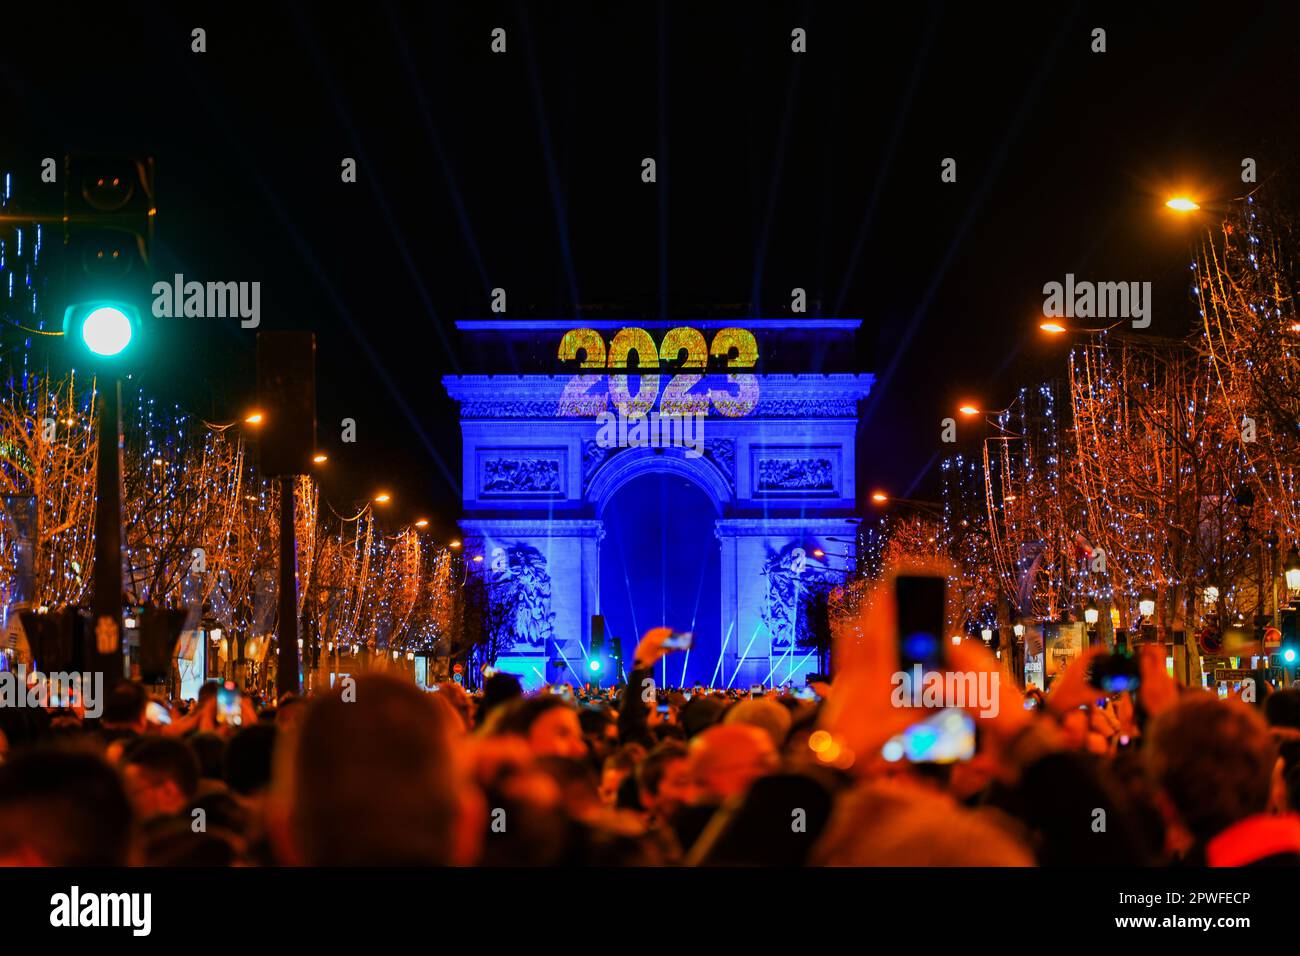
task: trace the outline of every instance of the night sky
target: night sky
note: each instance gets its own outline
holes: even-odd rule
[[[515,371],[505,355],[494,369],[467,368],[457,354],[455,320],[488,315],[489,289],[506,287],[511,316],[580,317],[580,306],[683,320],[721,306],[768,318],[788,316],[790,289],[804,286],[817,314],[864,318],[856,366],[879,377],[860,432],[860,482],[923,498],[936,493],[939,422],[961,400],[1002,408],[1023,385],[1062,371],[1065,348],[1036,332],[1043,283],[1065,277],[1155,282],[1154,333],[1180,334],[1193,316],[1187,286],[1189,224],[1173,222],[1160,203],[1178,188],[1208,199],[1241,195],[1240,159],[1255,157],[1262,178],[1296,175],[1282,164],[1296,150],[1299,18],[1284,5],[1179,4],[1148,12],[1113,6],[1043,4],[1035,11],[834,3],[473,3],[456,4],[238,5],[115,4],[87,14],[6,12],[0,26],[0,161],[29,207],[59,206],[61,188],[38,183],[39,158],[72,150],[153,154],[158,166],[158,273],[202,280],[262,281],[263,328],[309,328],[317,334],[319,436],[332,457],[325,491],[338,502],[389,486],[398,520],[426,512],[450,532],[458,504],[459,428],[438,379],[450,371]],[[206,416],[233,418],[253,400],[255,335],[232,320],[179,320],[166,329],[170,359],[145,375],[149,389]],[[338,444],[341,418],[358,420],[358,444]],[[340,183],[342,157],[358,159],[359,183]],[[657,158],[659,183],[641,183],[641,159]],[[489,52],[490,30],[507,29],[507,54]],[[808,54],[790,52],[792,28],[808,30]],[[940,183],[942,158],[957,158],[957,183]],[[206,28],[208,53],[191,53],[190,30]],[[1107,29],[1107,53],[1090,52],[1092,28]]]

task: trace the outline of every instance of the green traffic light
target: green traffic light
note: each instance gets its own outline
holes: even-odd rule
[[[107,305],[96,308],[87,315],[81,327],[81,334],[84,344],[94,353],[105,357],[118,355],[130,344],[133,333],[131,320],[127,314],[119,308]]]

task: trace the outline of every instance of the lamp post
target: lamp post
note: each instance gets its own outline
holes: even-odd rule
[[[1285,560],[1284,573],[1288,594],[1289,603],[1300,599],[1300,553],[1294,545],[1288,553]]]
[[[1100,610],[1094,598],[1090,597],[1084,608],[1083,612],[1088,634],[1089,642],[1090,647],[1096,642],[1097,625],[1100,617]]]

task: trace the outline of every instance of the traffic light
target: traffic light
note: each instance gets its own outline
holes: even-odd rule
[[[121,355],[140,338],[140,312],[133,304],[121,300],[101,299],[71,304],[66,308],[63,332],[74,348],[84,349],[97,359],[112,359]]]
[[[1283,665],[1289,668],[1295,667],[1300,660],[1300,633],[1298,633],[1297,618],[1300,614],[1300,610],[1289,608],[1281,611],[1281,639],[1278,651],[1278,656]]]
[[[266,420],[259,425],[259,465],[263,474],[273,476],[305,474],[310,471],[312,458],[317,451],[316,428],[315,343],[313,333],[296,331],[259,332],[257,339],[257,399],[259,407],[266,410]]]
[[[599,682],[605,666],[605,619],[603,615],[593,614],[591,618],[591,635],[587,665],[588,672],[592,680]]]
[[[138,351],[142,336],[141,316],[151,293],[149,278],[151,243],[154,217],[153,160],[117,157],[70,155],[65,159],[64,234],[63,276],[60,297],[65,304],[63,332],[74,353],[96,361],[116,360]]]

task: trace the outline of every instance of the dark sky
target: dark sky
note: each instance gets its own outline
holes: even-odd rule
[[[6,15],[0,27],[0,162],[39,205],[38,158],[71,150],[148,153],[157,158],[159,272],[204,280],[261,280],[264,328],[310,328],[318,335],[320,441],[333,455],[327,491],[338,500],[391,486],[400,518],[430,511],[454,521],[460,435],[438,377],[457,368],[455,319],[487,315],[488,289],[506,287],[512,315],[576,316],[576,305],[611,304],[635,316],[667,310],[676,318],[739,302],[755,316],[787,316],[789,289],[804,286],[822,314],[864,318],[858,365],[881,379],[863,414],[860,477],[868,485],[933,494],[940,420],[962,398],[1001,408],[1021,385],[1061,371],[1064,351],[1035,332],[1044,283],[1065,277],[1156,282],[1154,332],[1177,333],[1189,323],[1187,225],[1174,224],[1159,204],[1176,187],[1213,199],[1240,195],[1240,159],[1255,157],[1262,176],[1294,176],[1299,18],[1283,4],[1039,5],[1036,10],[842,3],[492,3],[398,5],[378,2],[346,5],[123,4]],[[167,365],[150,372],[150,387],[206,415],[233,415],[253,397],[253,334],[231,321],[177,320]],[[338,445],[338,421],[358,419],[358,444]],[[358,159],[360,182],[340,183],[341,158]],[[639,181],[644,156],[658,159],[659,184]],[[808,54],[790,53],[790,30],[808,30]],[[489,52],[489,32],[506,28],[508,53]],[[192,27],[207,29],[208,53],[190,52]],[[940,183],[942,158],[957,158],[957,183]],[[1107,53],[1089,52],[1093,27],[1107,29]]]

